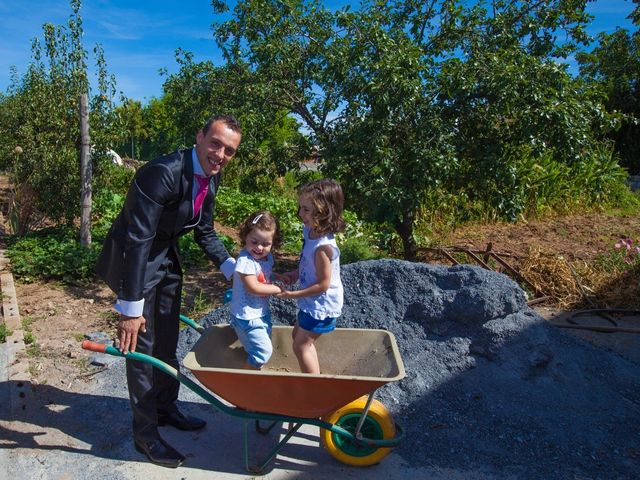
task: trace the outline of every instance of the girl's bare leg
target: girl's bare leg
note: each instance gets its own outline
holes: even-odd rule
[[[296,326],[293,336],[293,349],[298,361],[301,371],[305,373],[319,374],[320,371],[317,353],[314,342],[320,335],[305,330]]]

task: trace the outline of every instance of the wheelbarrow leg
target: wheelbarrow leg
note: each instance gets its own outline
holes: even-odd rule
[[[368,395],[367,401],[364,408],[362,412],[355,431],[354,434],[356,438],[361,439],[362,435],[360,431],[372,404],[377,389],[372,392]]]
[[[281,422],[275,421],[271,422],[267,427],[262,427],[260,424],[260,420],[256,420],[255,423],[255,428],[257,432],[263,435],[265,435],[269,433],[276,424]]]
[[[249,461],[249,451],[248,438],[249,434],[248,429],[249,421],[245,421],[244,444],[245,442],[245,467],[248,472],[257,474],[261,473],[288,441],[299,429],[304,424],[300,423],[291,423],[289,428],[283,439],[272,449],[262,462],[255,466],[250,466]],[[268,428],[271,429],[274,424],[279,422],[272,422],[274,423]]]

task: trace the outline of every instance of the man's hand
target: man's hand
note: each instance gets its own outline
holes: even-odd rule
[[[121,314],[117,327],[117,335],[119,342],[119,348],[122,353],[135,352],[137,343],[138,331],[147,332],[145,327],[146,321],[143,316],[135,317],[131,317]]]
[[[220,270],[223,274],[227,280],[231,280],[233,276],[235,268],[236,261],[234,257],[229,257],[228,259],[223,262],[220,266]]]

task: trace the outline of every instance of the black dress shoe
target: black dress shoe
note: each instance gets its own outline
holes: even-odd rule
[[[207,423],[203,420],[192,416],[186,416],[177,410],[169,413],[158,413],[158,425],[161,426],[169,425],[180,430],[189,431],[203,429]]]
[[[167,443],[160,437],[144,442],[134,441],[136,450],[146,455],[149,460],[153,463],[165,467],[172,468],[176,468],[182,464],[185,460],[185,457]]]

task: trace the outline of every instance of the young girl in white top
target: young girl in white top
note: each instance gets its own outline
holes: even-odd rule
[[[236,261],[233,281],[230,323],[247,353],[246,368],[259,369],[268,361],[272,354],[271,333],[272,327],[268,296],[282,292],[282,288],[270,283],[273,264],[271,250],[279,247],[281,243],[281,236],[277,219],[267,211],[260,211],[249,216],[241,226],[239,233],[242,249]]]
[[[283,292],[277,297],[298,299],[298,310],[297,321],[293,331],[293,348],[302,372],[319,374],[320,370],[314,341],[322,334],[334,331],[337,319],[342,313],[343,297],[343,287],[340,277],[340,252],[333,235],[344,230],[345,223],[342,217],[344,202],[342,190],[338,183],[328,178],[309,183],[300,188],[298,199],[299,206],[298,214],[304,224],[303,233],[303,245],[298,269],[279,276],[285,283],[292,283],[300,279],[300,290]]]

